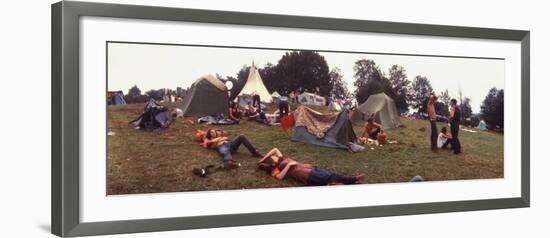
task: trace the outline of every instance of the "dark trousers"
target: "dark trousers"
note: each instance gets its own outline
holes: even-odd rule
[[[279,112],[281,117],[283,117],[287,115],[289,111],[289,105],[287,101],[280,101],[279,104]]]
[[[250,153],[255,154],[257,153],[257,150],[244,135],[239,135],[229,142],[227,142],[219,146],[218,151],[223,157],[224,161],[231,160],[232,160],[232,154],[236,152],[239,149],[240,145],[244,145]]]
[[[258,112],[261,112],[261,103],[260,96],[258,95],[254,95],[253,97],[252,106],[256,107],[258,110]]]
[[[451,140],[450,139],[446,140],[446,141],[441,148],[443,149],[447,148],[447,147],[451,142]]]
[[[461,145],[458,137],[459,133],[459,123],[455,122],[451,122],[451,134],[453,138],[451,140],[451,147],[453,150],[455,154],[461,153]]]
[[[381,131],[380,128],[375,129],[373,132],[369,132],[369,138],[376,140],[378,135],[380,132]]]
[[[310,173],[308,177],[307,184],[307,185],[314,186],[324,186],[333,183],[351,184],[355,184],[357,180],[355,177],[345,176],[338,175],[322,169],[315,167]]]
[[[438,134],[437,130],[436,121],[434,120],[430,120],[431,130],[431,136],[430,140],[431,144],[431,148],[432,150],[436,150],[437,148],[437,144]]]

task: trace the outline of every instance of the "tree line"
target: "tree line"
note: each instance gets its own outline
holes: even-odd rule
[[[431,95],[436,95],[438,99],[436,106],[436,114],[448,117],[451,98],[447,90],[436,93],[433,89],[430,81],[426,76],[417,75],[410,80],[404,67],[399,65],[392,65],[387,71],[383,71],[372,59],[360,59],[354,62],[354,92],[349,91],[341,71],[338,67],[330,69],[324,57],[315,51],[304,50],[287,52],[278,60],[277,64],[268,63],[263,67],[257,67],[264,84],[270,93],[276,91],[280,93],[299,90],[316,93],[321,96],[329,98],[355,98],[358,104],[365,102],[370,95],[383,92],[393,99],[400,113],[408,113],[410,108],[420,113],[425,113],[427,109],[427,98]],[[471,98],[463,97],[459,91],[458,105],[462,110],[463,118],[484,119],[490,128],[503,128],[503,97],[504,91],[493,88],[489,92],[481,107],[480,115],[472,115]],[[234,85],[230,91],[230,98],[234,99],[246,84],[250,69],[246,64],[233,76],[216,76],[224,82],[231,81]],[[164,94],[164,89],[148,90],[143,96],[136,85],[128,91],[125,99],[129,103],[146,101],[148,97],[160,100]],[[178,88],[173,94],[183,97],[185,90]]]

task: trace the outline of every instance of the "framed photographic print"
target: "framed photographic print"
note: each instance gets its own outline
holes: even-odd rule
[[[525,207],[529,207],[529,31],[277,15],[64,1],[52,5],[52,233],[63,237],[342,219]]]

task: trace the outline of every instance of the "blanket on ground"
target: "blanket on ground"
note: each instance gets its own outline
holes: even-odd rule
[[[301,126],[306,127],[307,131],[318,138],[324,138],[325,134],[336,122],[338,117],[338,113],[322,113],[305,106],[299,106],[293,113],[294,118],[296,127]]]
[[[199,124],[200,123],[204,123],[210,125],[230,125],[237,124],[240,122],[233,120],[229,119],[225,119],[223,116],[219,115],[212,115],[210,116],[205,116],[198,119]]]

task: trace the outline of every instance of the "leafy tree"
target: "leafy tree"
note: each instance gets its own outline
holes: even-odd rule
[[[186,90],[181,87],[177,87],[176,90],[176,96],[180,97],[184,97],[186,93]]]
[[[141,94],[141,91],[136,84],[133,87],[129,89],[128,94],[125,95],[124,98],[127,103],[139,103],[146,102],[147,100],[147,96]]]
[[[409,86],[411,82],[407,79],[406,70],[402,66],[394,65],[389,69],[389,84],[391,89],[388,95],[394,99],[396,106],[401,113],[407,112],[409,109],[409,105],[407,102],[407,98],[411,98]]]
[[[433,93],[433,89],[429,80],[424,76],[417,75],[413,81],[410,88],[411,96],[409,99],[409,103],[414,109],[418,109],[419,112],[427,112],[426,108],[427,98]]]
[[[305,90],[312,92],[318,89],[321,96],[328,96],[332,89],[332,85],[330,83],[329,68],[325,58],[315,51],[304,50],[306,51],[294,51],[285,53],[279,61],[274,70],[275,73],[272,77],[268,76],[268,78],[278,80],[277,85],[281,85],[285,87],[289,90],[295,90],[301,87]]]
[[[367,82],[373,79],[382,79],[382,74],[380,69],[373,60],[369,59],[361,59],[356,61],[354,67],[354,78],[357,80],[353,83],[356,88],[354,92],[356,96],[361,88],[367,84]]]
[[[472,115],[472,108],[470,104],[471,100],[470,98],[466,97],[463,100],[461,105],[460,106],[461,111],[464,118],[470,118]]]
[[[382,77],[382,78],[370,80],[364,85],[359,88],[358,89],[356,95],[357,102],[360,104],[364,103],[368,98],[371,95],[384,92],[385,93],[389,95],[391,91],[390,83],[388,79],[384,77]]]
[[[475,127],[477,127],[478,126],[480,122],[480,118],[479,115],[473,114],[470,117],[470,126]]]
[[[446,90],[441,92],[437,97],[438,98],[435,104],[436,114],[439,115],[447,117],[451,114],[450,113],[449,111],[451,98],[449,94],[447,88]],[[427,106],[427,99],[424,100],[426,100],[425,102],[426,108]]]
[[[438,101],[435,104],[435,106],[436,114],[442,116],[448,117],[450,115],[449,108],[449,107],[442,102]],[[426,101],[426,107],[427,105],[427,99]]]
[[[332,91],[330,92],[331,96],[333,96],[337,98],[345,98],[349,97],[349,92],[347,88],[346,83],[343,79],[343,76],[340,69],[338,67],[334,67],[329,73],[330,79],[330,83],[332,86]]]
[[[264,66],[265,67],[259,69],[259,73],[262,79],[262,80],[268,91],[272,93],[272,92],[276,91],[281,93],[283,90],[287,90],[285,85],[283,81],[279,80],[276,70],[276,66],[269,62]]]
[[[164,91],[165,90],[161,89],[156,90],[152,89],[148,91],[145,94],[152,98],[156,100],[161,100],[163,99]]]
[[[490,89],[481,106],[481,117],[487,124],[490,129],[500,128],[504,128],[504,89],[499,90],[494,87]]]
[[[447,109],[451,106],[450,105],[451,98],[449,94],[447,88],[446,90],[441,92],[438,96],[438,101],[444,104]]]

